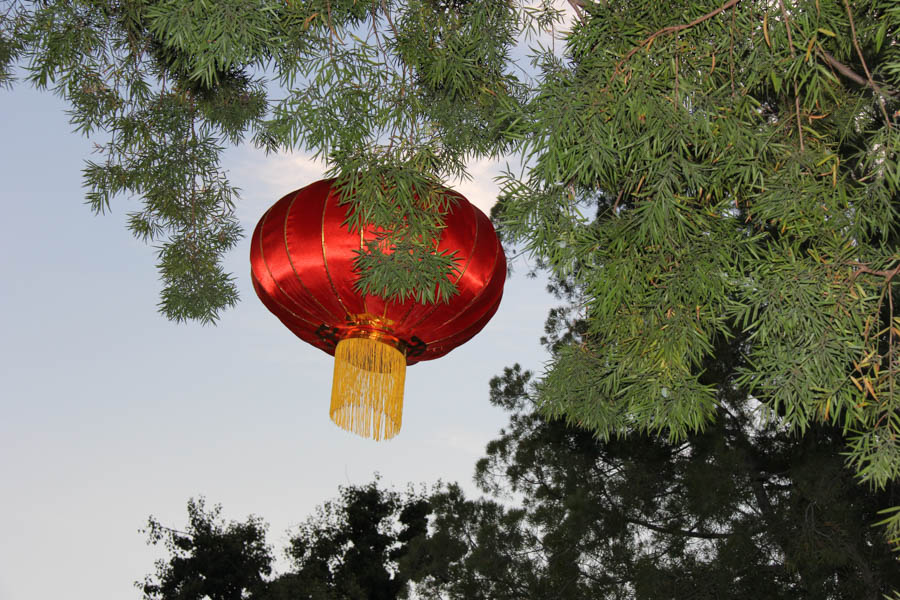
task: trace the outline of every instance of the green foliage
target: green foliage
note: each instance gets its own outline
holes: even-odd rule
[[[456,292],[455,285],[446,277],[448,273],[458,277],[455,253],[437,252],[436,241],[439,236],[443,217],[456,201],[437,182],[422,173],[429,173],[420,166],[404,164],[400,165],[353,165],[334,183],[348,207],[348,216],[344,224],[354,231],[367,226],[375,227],[375,238],[367,242],[367,248],[358,252],[353,264],[359,272],[369,273],[369,277],[359,279],[355,284],[359,292],[404,300],[411,297],[423,302],[445,301]],[[401,189],[413,189],[412,198],[396,191]]]
[[[835,423],[850,434],[848,458],[863,479],[880,488],[898,476],[898,398],[893,389],[898,369],[893,299],[900,258],[897,248],[898,51],[894,41],[899,23],[893,3],[795,1],[784,5],[744,0],[723,5],[691,1],[672,3],[591,3],[568,38],[564,59],[542,58],[542,79],[517,129],[533,167],[522,176],[507,173],[499,219],[506,239],[526,245],[559,278],[568,278],[577,291],[585,335],[560,346],[534,394],[547,413],[587,427],[603,438],[643,430],[681,439],[719,419],[724,382],[708,378],[708,365],[726,345],[743,356],[733,382],[794,431],[802,432],[816,423]],[[900,529],[900,518],[888,522],[893,538]]]
[[[240,142],[245,129],[256,126],[267,109],[262,81],[245,74],[235,55],[216,63],[220,68],[215,82],[197,75],[196,58],[178,45],[179,35],[166,29],[181,27],[171,15],[165,16],[162,5],[151,7],[151,3],[52,2],[29,5],[14,2],[9,8],[20,59],[27,59],[28,78],[40,88],[51,87],[70,102],[72,126],[84,134],[104,133],[97,148],[103,159],[88,162],[83,174],[89,203],[95,212],[109,211],[113,197],[129,194],[143,198],[143,208],[129,215],[129,227],[137,237],[149,242],[160,242],[158,265],[163,286],[160,310],[171,319],[214,322],[223,308],[235,305],[238,293],[230,275],[221,269],[221,258],[242,236],[233,211],[236,192],[218,166],[223,142]]]
[[[861,357],[865,318],[878,316],[871,297],[886,283],[860,277],[855,265],[893,265],[896,251],[891,245],[895,215],[890,156],[876,162],[869,148],[896,144],[892,123],[882,120],[873,90],[845,85],[810,55],[799,57],[787,44],[788,25],[781,13],[765,16],[767,5],[744,2],[675,34],[664,29],[693,21],[711,10],[684,2],[684,14],[670,5],[636,3],[592,4],[590,15],[569,37],[570,62],[549,73],[531,105],[533,116],[527,146],[536,163],[525,182],[508,176],[503,221],[507,233],[527,244],[562,277],[573,273],[584,292],[590,335],[582,348],[563,349],[546,381],[551,408],[608,434],[635,415],[643,427],[680,436],[708,421],[715,403],[715,390],[698,385],[702,363],[720,338],[746,332],[751,365],[745,382],[777,410],[784,405],[800,427],[830,402],[829,418],[856,413],[857,397],[846,368]],[[854,57],[846,39],[819,32],[850,31],[846,14],[840,10],[821,11],[812,2],[793,4],[792,39],[851,63]],[[771,74],[797,79],[797,90],[774,89]],[[596,209],[597,218],[589,221],[572,212],[579,205]],[[879,74],[888,56],[869,56],[867,64]],[[596,395],[616,404],[616,410],[603,410]],[[761,15],[772,31],[761,34]]]

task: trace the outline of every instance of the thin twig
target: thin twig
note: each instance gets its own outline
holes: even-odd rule
[[[615,201],[612,207],[612,210],[614,214],[615,214],[623,195],[624,189],[620,189],[618,193]]]
[[[851,30],[852,41],[858,55],[867,78],[870,84],[874,84],[871,74],[859,45],[855,27],[855,23],[853,17],[851,8],[847,0],[844,0],[844,4],[848,17]]]
[[[900,263],[894,269],[879,270],[875,270],[868,266],[867,264],[856,261],[852,261],[846,264],[855,268],[852,277],[853,280],[860,274],[864,273],[879,276],[885,278],[886,282],[890,282],[894,277],[900,274]]]
[[[338,35],[333,25],[332,21],[332,17],[330,0],[326,0],[327,18],[327,24],[330,30],[332,37],[330,45],[333,45],[333,38],[337,38],[342,45],[345,41]]]
[[[886,294],[889,295],[888,300],[890,304],[890,316],[888,320],[888,327],[892,329],[893,307],[891,288],[893,278],[900,274],[900,262],[892,269],[879,270],[873,269],[866,264],[856,261],[845,263],[854,268],[850,278],[851,285],[860,274],[868,274],[878,276],[884,278],[884,283],[872,321],[867,322],[863,335],[863,344],[864,348],[868,344],[871,328],[875,321],[879,320],[879,316],[881,312]],[[858,365],[856,370],[863,374],[861,369]]]
[[[734,40],[736,11],[732,11],[731,16],[730,39],[729,56],[730,78],[732,97],[733,99],[735,95],[734,62]]]
[[[873,88],[877,93],[896,98],[900,97],[900,93],[892,90],[886,90],[878,84],[863,77],[838,60],[828,52],[820,47],[816,47],[816,51],[826,63],[839,73],[844,76],[860,85]]]
[[[804,149],[804,143],[801,118],[800,114],[799,95],[799,87],[795,78],[794,82],[795,104],[795,114],[801,153]],[[796,57],[793,43],[792,34],[789,17],[783,0],[778,0],[779,5],[785,24],[789,46],[789,51],[792,58]]]
[[[792,34],[789,17],[783,0],[778,0],[779,5],[782,16],[784,20],[789,44],[789,50],[791,57],[795,57],[795,53],[793,45]]]
[[[674,74],[675,78],[674,85],[674,98],[675,104],[677,107],[679,103],[679,60],[680,54],[676,49],[675,60],[675,70]]]
[[[858,42],[854,21],[851,8],[847,0],[844,0],[844,4],[848,17],[851,30],[851,35],[853,44],[856,50],[868,82],[876,91],[880,90],[874,82]],[[879,92],[879,104],[888,127],[892,127],[891,121],[887,112],[883,95]]]
[[[889,313],[887,321],[889,338],[888,345],[888,362],[889,394],[892,403],[894,392],[894,375],[893,371],[894,337],[893,317],[894,313],[892,291],[892,279],[900,273],[900,264],[891,269],[883,270],[876,270],[863,263],[853,261],[849,263],[855,268],[849,281],[854,281],[859,274],[864,273],[884,277],[884,285],[872,321],[867,323],[863,336],[863,347],[867,347],[871,325],[879,319],[885,297],[888,297]],[[856,369],[861,375],[865,375],[860,366],[856,364]]]
[[[889,336],[888,343],[888,371],[889,393],[889,401],[893,406],[894,390],[894,340],[895,338],[893,321],[894,309],[892,295],[892,285],[889,279],[886,283],[889,304],[888,325],[888,332]]]
[[[573,9],[577,16],[580,21],[585,22],[585,17],[583,7],[584,5],[583,0],[567,0],[567,2]]]
[[[688,23],[675,26],[669,26],[656,31],[633,48],[616,64],[616,71],[618,71],[620,66],[629,59],[642,48],[654,41],[659,36],[678,32],[695,26],[715,16],[736,5],[741,0],[730,0],[718,8]]]
[[[399,39],[400,35],[391,17],[389,9],[385,0],[381,0],[381,5],[387,21],[393,32],[396,38]]]

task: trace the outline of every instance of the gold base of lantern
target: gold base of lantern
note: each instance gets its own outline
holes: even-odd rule
[[[406,360],[404,353],[388,343],[367,337],[356,337],[339,340],[335,352],[335,363],[330,411],[331,419],[340,427],[364,437],[380,440],[393,438],[401,429],[403,396],[405,380]]]

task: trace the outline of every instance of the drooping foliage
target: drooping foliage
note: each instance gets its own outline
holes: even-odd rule
[[[835,424],[848,434],[848,458],[862,479],[879,488],[900,476],[900,397],[895,393],[899,332],[893,297],[900,260],[897,244],[898,50],[896,40],[899,11],[893,2],[777,2],[673,3],[607,2],[584,3],[562,58],[543,57],[541,81],[516,128],[532,167],[522,176],[507,175],[498,220],[508,239],[525,245],[573,289],[584,335],[560,345],[534,394],[544,410],[605,437],[641,429],[678,439],[721,418],[722,398],[735,386],[766,407],[785,426],[800,433],[817,424]],[[722,352],[738,353],[734,379],[710,378],[708,370]],[[900,512],[893,512],[889,536],[900,540]]]
[[[465,173],[465,159],[512,149],[501,133],[513,109],[524,102],[525,88],[511,73],[510,51],[521,28],[515,3],[479,2],[320,0],[305,2],[278,0],[198,2],[183,0],[4,1],[0,13],[0,83],[12,84],[17,64],[36,87],[53,89],[70,103],[73,127],[84,134],[101,136],[100,160],[88,162],[83,175],[90,204],[97,213],[109,210],[116,195],[135,195],[143,199],[142,209],[130,214],[129,229],[144,241],[161,242],[158,265],[163,284],[160,309],[169,319],[214,322],[223,308],[234,305],[238,298],[232,277],[221,269],[221,258],[243,235],[232,210],[238,194],[219,164],[223,147],[248,141],[269,151],[300,148],[326,159],[340,177],[349,208],[348,225],[374,224],[385,232],[382,241],[359,255],[360,288],[392,298],[414,296],[426,301],[444,300],[456,291],[446,277],[455,266],[431,251],[447,205],[439,183]]]
[[[741,340],[741,384],[800,431],[812,422],[835,422],[864,433],[854,439],[854,461],[861,474],[878,485],[898,475],[895,332],[891,293],[898,262],[896,235],[895,97],[897,48],[890,42],[896,10],[888,3],[797,2],[786,4],[731,2],[704,10],[692,3],[592,3],[569,38],[567,60],[546,63],[543,83],[528,107],[532,116],[522,131],[534,166],[524,180],[509,177],[500,220],[510,238],[522,242],[543,258],[558,277],[571,277],[580,292],[589,336],[562,349],[543,382],[549,411],[607,434],[631,423],[677,437],[711,420],[721,389],[704,381],[704,362],[713,357],[722,340]],[[874,73],[872,83],[855,77],[855,70]]]

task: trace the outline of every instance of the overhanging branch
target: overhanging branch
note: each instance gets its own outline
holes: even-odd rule
[[[860,75],[838,60],[828,52],[821,48],[817,48],[817,52],[824,61],[836,71],[845,77],[863,86],[872,88],[876,93],[893,98],[898,98],[900,95],[897,91],[886,89],[871,79],[868,79]]]
[[[670,528],[661,526],[639,519],[624,517],[624,521],[661,533],[686,537],[706,539],[724,539],[728,538],[733,534],[727,533],[719,533],[690,530],[685,530],[677,528]]]
[[[695,26],[715,16],[736,5],[741,0],[730,0],[720,7],[701,16],[688,23],[674,26],[669,26],[656,31],[633,48],[621,59],[617,65],[617,70],[620,65],[628,60],[638,51],[652,42],[659,36],[675,33]]]

